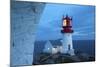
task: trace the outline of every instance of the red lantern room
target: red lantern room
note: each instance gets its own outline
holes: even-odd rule
[[[65,17],[63,17],[62,22],[63,20],[62,27],[63,29],[60,31],[63,33],[73,33],[72,26],[72,18],[67,16]]]

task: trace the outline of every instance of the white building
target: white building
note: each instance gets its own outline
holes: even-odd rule
[[[73,34],[72,25],[72,18],[71,18],[67,16],[65,17],[63,17],[62,21],[63,21],[61,33],[63,34],[63,41],[62,42],[63,46],[63,50],[60,52],[65,53],[72,55],[75,55],[74,52],[72,38],[72,32]]]

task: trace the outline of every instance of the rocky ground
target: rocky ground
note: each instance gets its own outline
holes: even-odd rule
[[[95,61],[95,57],[89,56],[88,54],[84,53],[80,53],[73,56],[71,56],[67,54],[63,54],[59,53],[55,54],[41,53],[34,64],[33,62],[33,65],[38,65],[42,64],[40,65],[45,64],[52,64],[65,63],[79,62],[86,62],[91,61]]]

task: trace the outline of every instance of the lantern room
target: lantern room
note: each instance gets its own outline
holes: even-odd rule
[[[63,30],[60,31],[63,33],[72,33],[73,32],[72,27],[72,18],[66,15],[66,17],[63,17],[62,22],[63,20],[62,25]]]
[[[63,22],[63,27],[72,27],[72,18],[67,16],[62,18],[64,19],[62,20]]]

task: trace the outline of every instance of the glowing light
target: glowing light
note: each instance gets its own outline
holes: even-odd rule
[[[50,49],[49,47],[48,50]]]
[[[67,21],[65,20],[63,20],[63,26],[67,26]]]

